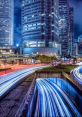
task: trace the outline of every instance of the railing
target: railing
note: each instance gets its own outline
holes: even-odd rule
[[[81,91],[82,91],[82,86],[71,77],[73,77],[71,73],[71,76],[64,72],[62,74],[64,77],[66,79],[72,83],[74,85]]]
[[[39,117],[39,95],[37,95],[37,99],[36,106],[35,113],[34,117]]]
[[[35,77],[30,87],[29,88],[29,89],[25,97],[18,110],[16,114],[15,113],[15,117],[21,117],[23,113],[24,114],[26,115],[28,110],[28,107],[31,101],[32,95],[34,91],[35,83]],[[27,105],[27,110],[25,110],[26,108]],[[25,113],[22,112],[26,111],[25,112]]]

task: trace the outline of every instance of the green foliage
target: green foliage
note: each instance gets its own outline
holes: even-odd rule
[[[63,72],[70,73],[70,71],[74,69],[76,66],[74,65],[61,65],[61,64],[57,66],[51,66],[38,71],[39,72],[48,72],[61,73]]]
[[[50,56],[42,55],[38,55],[34,58],[37,60],[40,60],[42,64],[43,63],[49,63],[55,60],[56,60],[58,59],[54,56]]]

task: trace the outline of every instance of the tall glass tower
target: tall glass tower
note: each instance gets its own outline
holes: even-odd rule
[[[58,41],[58,34],[59,36],[58,27],[58,12],[56,8],[55,8],[57,4],[56,4],[55,0],[22,0],[22,30],[23,44],[23,48],[34,48],[32,47],[44,48],[48,47],[50,48],[55,46],[55,45],[57,46],[56,42]]]
[[[72,42],[70,39],[72,39],[70,35],[70,32],[72,35],[71,28],[72,30],[71,23],[72,19],[70,19],[70,14],[71,16],[68,0],[22,0],[22,29],[23,43],[23,47],[29,47],[27,48],[34,47],[53,47],[55,50],[55,43],[57,43],[56,46],[59,42],[61,46],[61,50],[62,56],[65,56],[69,54],[71,50],[71,46],[69,50],[69,41]]]
[[[60,32],[59,36],[61,44],[61,46],[62,56],[66,56],[68,54],[69,44],[69,7],[68,0],[59,0],[59,32]]]
[[[0,47],[5,47],[6,48],[12,45],[13,45],[13,0],[0,0]]]

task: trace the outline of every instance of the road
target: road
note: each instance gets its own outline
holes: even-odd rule
[[[81,85],[82,85],[82,66],[80,66],[76,68],[70,73],[72,73],[75,80]]]
[[[0,98],[13,86],[19,81],[21,80],[26,76],[31,74],[37,70],[40,69],[44,68],[46,66],[40,66],[38,67],[34,67],[30,68],[17,71],[14,72],[7,75],[2,78],[0,78]]]
[[[39,111],[39,115],[37,116],[42,117],[72,117],[76,116],[77,117],[81,117],[81,116],[77,109],[71,100],[63,90],[54,82],[54,78],[50,79],[52,78],[47,78],[49,79],[37,79],[36,84],[38,90],[39,100],[38,99],[39,103],[38,101],[39,105],[38,109]]]

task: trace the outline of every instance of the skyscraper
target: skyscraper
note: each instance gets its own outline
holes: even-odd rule
[[[62,56],[66,56],[70,54],[72,55],[73,53],[72,54],[73,48],[73,32],[74,34],[73,26],[73,22],[74,24],[73,19],[73,8],[70,8],[68,0],[59,0],[59,35],[61,46],[61,50]]]
[[[59,34],[60,32],[59,36],[61,45],[62,56],[65,56],[68,52],[68,39],[69,25],[69,8],[67,0],[59,0]]]
[[[13,0],[0,0],[0,47],[8,47],[12,45],[13,43]]]
[[[74,9],[70,7],[69,10],[69,53],[72,55],[74,55],[74,47],[75,43],[74,38]]]
[[[72,30],[71,24],[73,23],[72,20],[72,16],[73,12],[71,12],[69,5],[68,0],[31,0],[25,1],[27,0],[22,0],[22,28],[23,46],[24,48],[37,47],[49,47],[49,48],[53,47],[55,51],[55,45],[59,43],[60,43],[61,47],[61,52],[62,56],[65,56],[69,54],[71,50],[71,47],[69,46],[71,42],[70,40],[72,40],[71,35],[72,37],[72,32],[70,35],[70,33]],[[71,20],[70,18],[71,15]]]
[[[78,49],[78,56],[82,57],[82,36],[81,34],[78,38],[78,45],[77,43]]]
[[[31,0],[25,1],[27,0],[22,0],[22,29],[23,43],[23,47],[26,48],[26,47],[29,48],[35,47],[42,48],[40,47],[44,48],[48,47],[50,48],[55,46],[57,41],[58,41],[58,35],[59,37],[58,32],[59,34],[58,29],[58,12],[56,8],[55,9],[56,3],[54,0]]]

